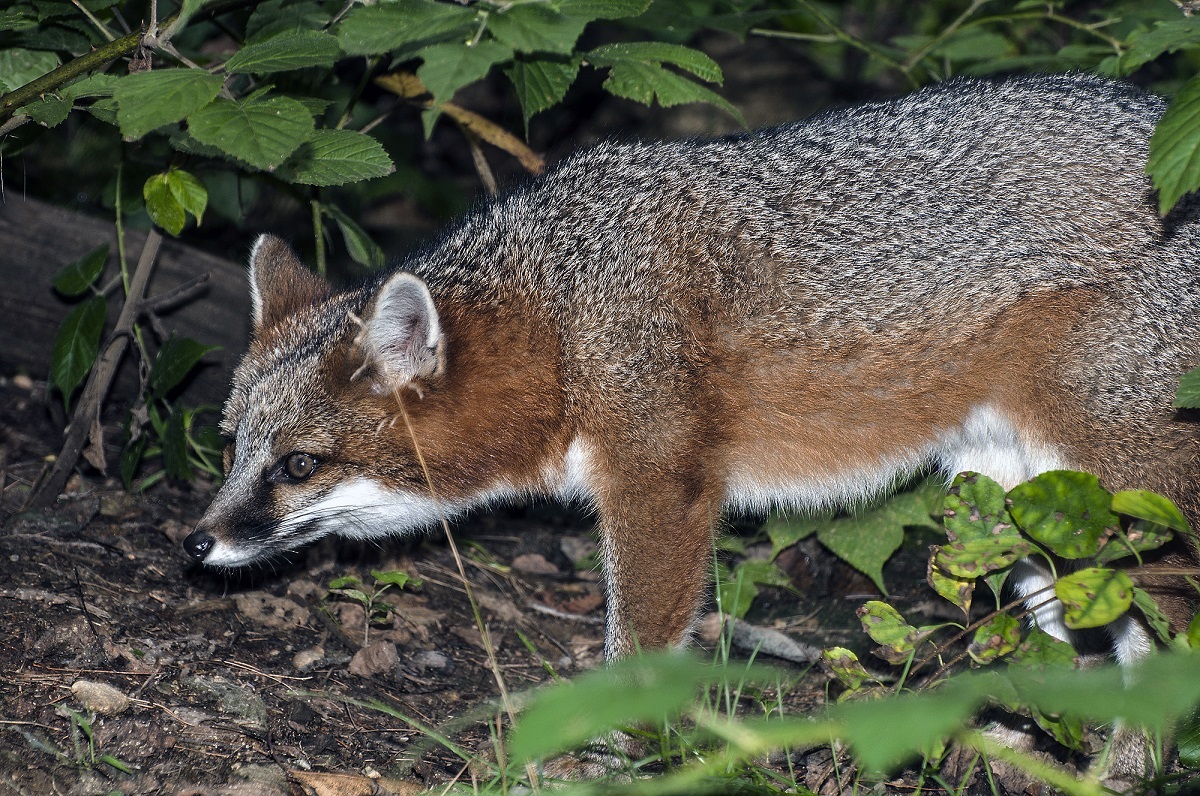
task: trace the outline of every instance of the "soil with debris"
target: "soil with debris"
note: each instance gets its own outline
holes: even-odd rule
[[[336,794],[416,792],[477,775],[464,760],[421,729],[435,730],[467,753],[487,753],[497,717],[497,672],[513,694],[595,667],[603,657],[603,599],[590,517],[555,505],[521,506],[469,517],[454,532],[498,662],[493,670],[448,544],[441,535],[369,545],[322,543],[294,561],[229,578],[194,566],[178,547],[214,493],[214,483],[160,484],[142,494],[128,494],[115,480],[90,471],[72,478],[66,498],[50,511],[21,512],[22,503],[60,441],[42,385],[18,376],[0,379],[0,478],[4,526],[0,533],[0,794]],[[782,560],[797,589],[766,588],[756,604],[755,626],[768,630],[745,643],[751,647],[776,642],[785,658],[790,645],[866,647],[853,609],[875,594],[870,582],[812,544],[787,550]],[[365,606],[351,596],[331,593],[330,582],[348,576],[370,586],[373,572],[399,570],[421,582],[381,594],[377,620],[368,624]],[[817,668],[775,659],[775,663],[808,672],[782,699],[795,712],[810,710],[825,698],[827,679]],[[919,549],[890,580],[900,589],[891,599],[904,610],[919,611],[916,601],[928,599]],[[834,761],[814,755],[791,761],[811,787],[827,792]],[[699,644],[712,643],[716,624],[709,622]],[[751,544],[745,555],[767,555],[769,546]]]

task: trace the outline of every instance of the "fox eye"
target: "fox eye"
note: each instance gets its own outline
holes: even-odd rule
[[[288,455],[284,461],[284,471],[291,480],[301,481],[307,479],[315,470],[318,462],[314,456],[301,452],[295,452]]]

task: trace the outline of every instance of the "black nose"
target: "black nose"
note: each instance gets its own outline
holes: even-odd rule
[[[183,546],[185,550],[191,557],[197,561],[203,561],[215,542],[215,538],[205,530],[197,529],[187,536],[183,542]]]

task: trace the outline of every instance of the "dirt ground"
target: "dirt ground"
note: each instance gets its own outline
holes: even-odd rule
[[[468,752],[488,751],[499,688],[444,535],[371,545],[325,542],[294,560],[233,577],[201,569],[189,561],[178,545],[202,514],[215,487],[211,481],[159,484],[142,494],[127,494],[116,480],[92,471],[71,479],[68,498],[46,512],[21,512],[30,485],[57,450],[60,433],[41,383],[0,377],[0,795],[170,794],[174,796],[405,793],[472,779],[465,762],[419,728],[434,729]],[[602,662],[603,604],[591,520],[584,512],[550,504],[512,507],[466,518],[453,529],[507,689],[515,694],[590,669]],[[780,561],[795,589],[766,588],[755,604],[754,621],[812,646],[869,647],[853,611],[876,594],[868,581],[813,543],[786,550]],[[371,585],[373,572],[401,570],[421,583],[384,594],[388,616],[368,627],[362,604],[329,592],[330,581],[349,576]],[[931,616],[921,544],[889,565],[891,601],[905,612]],[[794,685],[781,699],[791,712],[809,711],[824,700],[829,679],[818,668],[771,660],[798,673]],[[832,764],[827,750],[790,761],[804,783],[828,794]],[[729,530],[749,544],[743,555],[763,557],[770,548],[747,534],[753,518]],[[888,793],[912,792],[912,774],[881,788]]]

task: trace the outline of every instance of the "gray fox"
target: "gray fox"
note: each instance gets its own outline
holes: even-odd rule
[[[1072,467],[1097,473],[1110,488],[1154,488],[1175,500],[1193,522],[1200,520],[1200,433],[1170,407],[1178,375],[1200,363],[1199,223],[1190,204],[1161,220],[1145,172],[1149,139],[1165,103],[1133,87],[1087,75],[944,82],[899,99],[826,112],[795,124],[708,140],[604,144],[569,157],[545,174],[478,208],[394,269],[353,290],[338,291],[306,269],[281,239],[263,235],[250,257],[254,333],[224,411],[227,480],[184,548],[196,560],[218,567],[244,566],[332,533],[361,538],[414,531],[474,506],[530,494],[588,501],[598,514],[607,590],[607,657],[686,643],[707,590],[713,532],[723,511],[854,505],[921,469],[984,472],[1009,487],[1046,470]],[[1117,659],[1128,664],[1151,651],[1151,638],[1140,622],[1127,618],[1110,629]],[[1174,621],[1187,622],[1187,586],[1160,577],[1156,592]],[[1052,581],[1039,565],[1026,561],[1011,580],[1026,597]],[[1070,636],[1054,603],[1037,608],[1035,621],[1059,638]],[[1187,549],[1167,554],[1168,562],[1194,561]]]

